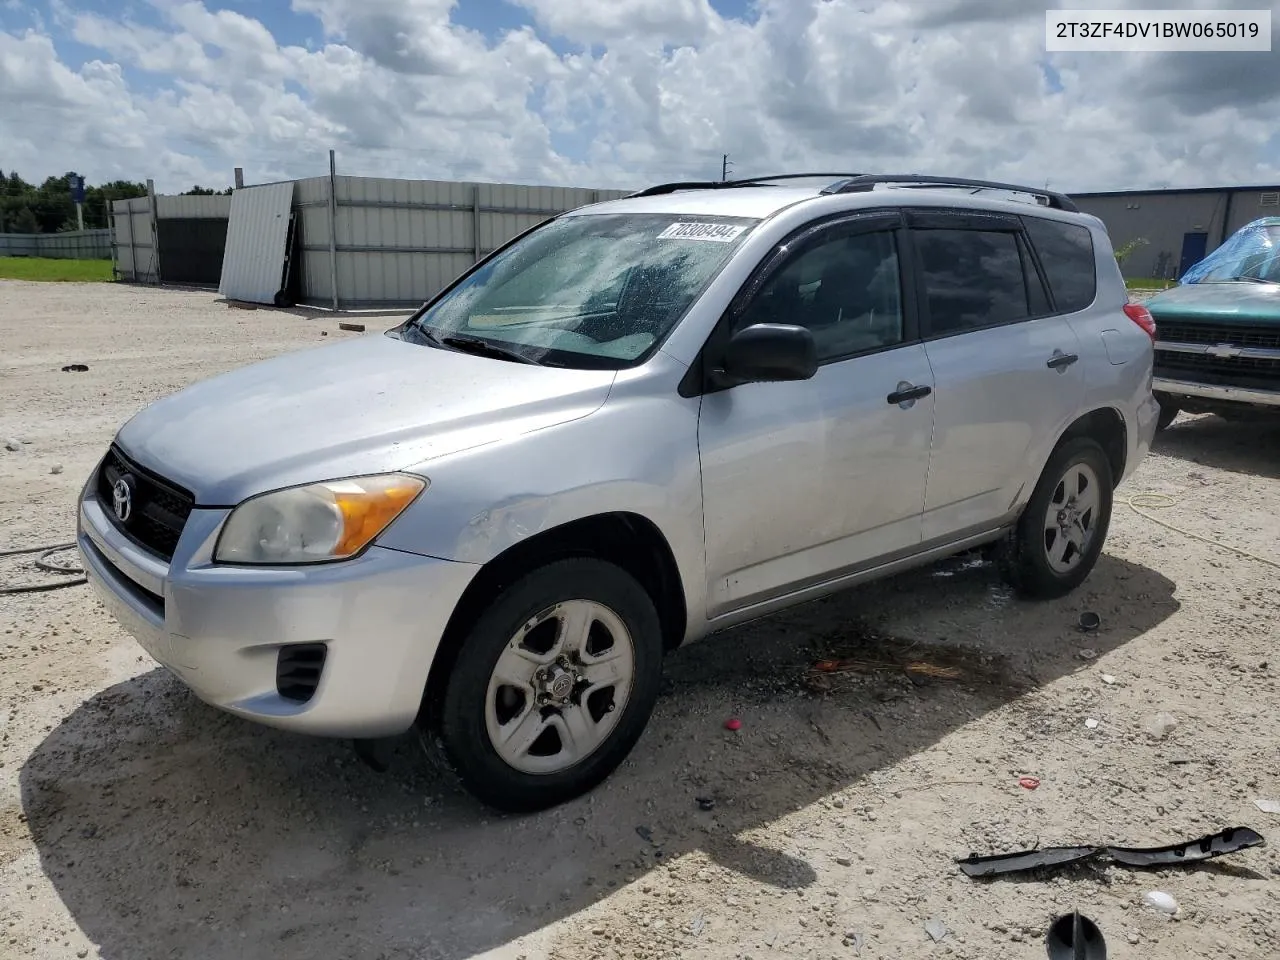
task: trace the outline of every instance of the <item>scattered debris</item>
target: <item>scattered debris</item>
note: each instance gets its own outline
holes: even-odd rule
[[[1145,893],[1142,898],[1143,904],[1168,915],[1176,915],[1180,909],[1176,900],[1169,894],[1163,891],[1153,890]]]
[[[726,730],[733,731],[735,732],[741,729],[742,723],[740,719],[736,718],[730,718],[725,721],[724,726]]]
[[[1162,739],[1177,726],[1178,720],[1166,711],[1156,715],[1145,727],[1146,732],[1155,739]]]
[[[1115,676],[1108,674],[1101,674],[1101,679],[1104,683],[1109,685],[1113,685],[1117,682],[1117,678]]]
[[[1077,863],[1105,854],[1119,864],[1138,867],[1169,866],[1198,862],[1266,844],[1262,836],[1247,827],[1233,827],[1190,842],[1154,848],[1130,848],[1107,846],[1050,847],[1013,853],[984,856],[973,855],[956,861],[964,873],[971,877],[984,877]]]
[[[7,439],[4,445],[6,450],[13,452],[20,452],[22,445],[17,439]]]
[[[1097,613],[1090,611],[1086,611],[1080,615],[1078,623],[1081,630],[1085,632],[1089,632],[1096,631],[1101,626],[1101,618]]]
[[[695,937],[700,936],[705,930],[707,923],[705,916],[700,913],[693,917],[689,927],[691,934]]]
[[[1089,729],[1096,729],[1099,725],[1099,720],[1092,718],[1088,718],[1084,721],[1084,725]]]
[[[924,923],[924,929],[931,939],[936,942],[940,941],[948,935],[949,931],[945,924],[940,920],[936,918],[932,918]]]
[[[1077,910],[1060,917],[1051,924],[1048,934],[1046,944],[1050,960],[1105,960],[1106,954],[1105,942],[1101,932],[1096,923],[1083,916]]]
[[[707,812],[712,811],[715,806],[715,802],[714,798],[708,797],[697,797],[696,800],[700,810]]]
[[[1039,778],[1028,776],[1019,778],[1018,782],[1021,787],[1028,790],[1033,790],[1037,789],[1041,782]]]
[[[338,326],[340,330],[351,332],[356,332],[360,333],[365,332],[366,326],[363,324],[348,322],[339,322]]]
[[[1078,656],[1081,660],[1088,661],[1095,661],[1098,657],[1098,653],[1095,649],[1089,648],[1085,648],[1078,651]]]
[[[865,944],[865,940],[862,934],[857,931],[850,930],[846,932],[844,937],[846,945],[851,948],[855,956],[860,956],[862,948]]]
[[[635,828],[635,832],[639,837],[647,842],[652,842],[653,837],[652,830],[646,826],[640,825]]]
[[[1101,847],[1060,847],[986,856],[972,856],[957,861],[962,871],[970,877],[985,877],[1082,862],[1101,853]]]
[[[1254,805],[1262,812],[1275,815],[1280,815],[1280,800],[1260,798],[1253,801]]]
[[[322,330],[321,332],[321,336],[323,337],[327,337],[330,333],[326,330]]]
[[[820,660],[814,664],[814,670],[820,673],[867,672],[878,670],[892,670],[903,669],[907,674],[935,679],[958,680],[964,677],[963,671],[957,666],[945,666],[918,660],[901,663],[880,662],[850,658],[838,660]]]
[[[87,372],[89,369],[88,365],[81,363],[73,363],[61,367],[61,372]]]
[[[840,866],[848,867],[852,866],[852,858],[845,856],[837,856],[835,859],[835,863]]]
[[[1174,865],[1191,862],[1198,862],[1253,847],[1265,845],[1263,837],[1251,829],[1244,827],[1234,827],[1185,843],[1153,848],[1133,848],[1107,847],[1106,852],[1117,862],[1127,865],[1140,867]]]

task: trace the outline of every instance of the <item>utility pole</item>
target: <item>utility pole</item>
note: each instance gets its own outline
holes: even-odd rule
[[[726,182],[729,169],[732,165],[727,154],[723,154],[722,157],[722,182]]]

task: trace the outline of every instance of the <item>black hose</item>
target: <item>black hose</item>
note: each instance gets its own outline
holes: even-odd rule
[[[16,586],[0,586],[0,595],[5,595],[46,592],[87,583],[87,578],[82,567],[53,563],[48,560],[50,556],[77,547],[75,542],[0,551],[0,559],[37,554],[34,566],[43,571],[75,578],[39,584]]]

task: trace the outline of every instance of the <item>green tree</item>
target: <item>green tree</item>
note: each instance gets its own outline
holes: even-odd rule
[[[18,211],[13,223],[13,232],[31,234],[42,232],[40,223],[30,207],[24,206]]]

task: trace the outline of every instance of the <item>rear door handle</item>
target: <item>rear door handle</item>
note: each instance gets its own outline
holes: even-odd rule
[[[1079,358],[1077,354],[1066,354],[1059,351],[1055,351],[1053,356],[1046,362],[1046,366],[1052,369],[1064,369],[1077,362]]]
[[[892,405],[898,405],[912,403],[916,400],[931,395],[932,388],[927,385],[916,386],[904,381],[898,384],[896,391],[888,395],[887,402]]]

